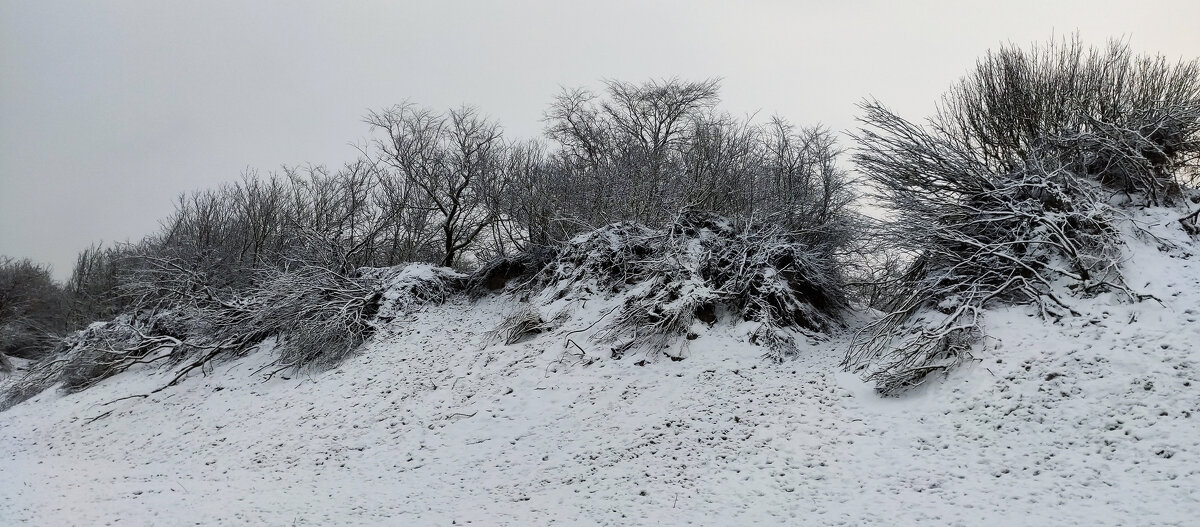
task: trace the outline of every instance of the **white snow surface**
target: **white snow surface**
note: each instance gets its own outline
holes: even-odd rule
[[[454,300],[400,316],[339,369],[297,378],[261,380],[269,352],[226,363],[148,398],[105,403],[160,387],[172,373],[151,368],[128,372],[81,393],[63,396],[51,390],[0,414],[0,525],[780,525],[1196,525],[1200,506],[1200,247],[1166,222],[1174,211],[1149,211],[1144,219],[1171,249],[1146,236],[1129,242],[1129,285],[1162,301],[1122,302],[1114,295],[1074,300],[1082,316],[1053,323],[1024,307],[997,309],[986,317],[987,338],[969,365],[900,399],[880,399],[864,381],[838,368],[852,329],[827,341],[808,341],[806,353],[792,362],[763,361],[764,350],[746,342],[753,323],[697,324],[685,361],[643,361],[639,354],[611,359],[609,347],[586,338],[620,299],[564,298],[573,311],[557,329],[515,345],[496,344],[489,332],[518,307],[514,296]]]

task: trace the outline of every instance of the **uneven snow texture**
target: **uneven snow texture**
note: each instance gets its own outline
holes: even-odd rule
[[[1200,512],[1200,262],[1197,246],[1167,225],[1154,230],[1176,247],[1161,252],[1144,239],[1130,242],[1130,285],[1161,300],[1124,304],[1108,296],[1076,302],[1083,315],[1054,324],[1021,307],[993,311],[984,328],[990,334],[970,365],[901,399],[881,399],[854,375],[838,372],[847,335],[819,343],[797,335],[804,350],[799,359],[779,364],[762,360],[764,350],[746,343],[754,324],[697,324],[686,361],[643,361],[637,354],[614,360],[609,349],[586,338],[589,326],[616,306],[617,299],[577,299],[570,318],[555,329],[515,345],[497,345],[488,333],[518,307],[512,297],[457,301],[401,315],[358,356],[335,370],[301,378],[260,380],[267,353],[227,364],[145,399],[103,403],[158,387],[171,378],[169,371],[129,371],[82,393],[64,396],[49,391],[0,415],[0,524],[44,525],[380,525],[680,525],[1193,525]]]

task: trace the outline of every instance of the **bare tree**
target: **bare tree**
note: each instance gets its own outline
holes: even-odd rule
[[[112,246],[106,247],[101,244],[96,244],[84,249],[78,255],[70,277],[65,285],[65,289],[72,302],[71,326],[76,327],[98,320],[110,318],[126,307],[124,301],[119,292],[122,269],[125,264],[123,246]]]
[[[583,224],[597,224],[626,219],[657,223],[668,220],[686,199],[679,176],[682,171],[682,151],[693,135],[693,127],[701,116],[718,102],[718,80],[687,82],[671,79],[637,84],[611,80],[605,82],[606,97],[602,98],[584,89],[566,89],[553,102],[546,115],[548,136],[560,146],[562,163],[581,199],[574,213]]]
[[[762,155],[758,139],[759,130],[748,122],[735,119],[727,115],[705,114],[693,116],[689,128],[689,138],[680,148],[682,167],[678,180],[680,205],[699,210],[714,212],[733,218],[748,220],[755,215],[756,209],[767,197],[760,194],[755,187],[761,168]]]
[[[433,247],[434,235],[432,230],[433,212],[434,207],[419,188],[399,175],[389,172],[387,165],[377,164],[379,171],[379,183],[374,196],[376,206],[384,212],[389,221],[380,246],[381,254],[377,261],[377,265],[393,266],[405,262],[431,260],[436,251]]]
[[[240,183],[234,185],[230,192],[233,198],[238,233],[242,241],[238,259],[245,265],[256,266],[269,259],[270,242],[280,236],[283,228],[286,191],[281,180],[273,175],[265,179],[260,178],[253,172],[244,173]]]
[[[554,99],[544,117],[547,124],[546,135],[560,146],[563,154],[569,165],[597,173],[613,153],[614,132],[611,125],[604,117],[596,103],[598,97],[590,91],[583,88],[565,88]]]
[[[442,247],[441,265],[453,267],[464,250],[470,249],[478,237],[496,219],[496,211],[486,207],[488,198],[498,191],[503,182],[501,175],[502,134],[499,126],[483,117],[474,108],[464,107],[451,111],[445,116],[408,105],[401,105],[379,112],[372,112],[366,120],[372,127],[382,130],[386,137],[375,141],[383,162],[421,192],[440,219],[439,229]]]
[[[683,82],[674,79],[666,81],[650,81],[640,84],[611,80],[605,82],[609,96],[600,106],[614,128],[620,135],[620,141],[628,147],[638,150],[649,162],[648,170],[653,177],[659,175],[671,149],[677,148],[687,135],[688,118],[713,107],[718,101],[719,81],[713,79],[697,82]]]

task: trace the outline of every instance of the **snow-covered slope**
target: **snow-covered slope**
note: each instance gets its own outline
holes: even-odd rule
[[[170,373],[134,370],[70,397],[48,392],[0,414],[0,524],[265,525],[596,525],[679,524],[904,525],[1192,525],[1200,515],[1200,260],[1199,247],[1167,222],[1170,212],[1157,210],[1144,218],[1169,249],[1146,237],[1129,242],[1130,285],[1159,299],[1130,304],[1107,297],[1075,301],[1083,316],[1053,324],[1022,307],[997,310],[987,317],[988,337],[974,363],[901,399],[879,399],[867,384],[838,368],[849,334],[826,341],[808,341],[799,359],[779,364],[762,360],[764,350],[746,342],[753,324],[697,324],[687,359],[647,362],[634,353],[614,360],[609,348],[585,338],[616,299],[577,299],[573,314],[556,329],[519,344],[499,345],[489,332],[517,307],[512,296],[458,300],[397,319],[356,357],[333,371],[300,378],[261,380],[267,353],[224,365],[145,399],[112,400],[158,388]]]

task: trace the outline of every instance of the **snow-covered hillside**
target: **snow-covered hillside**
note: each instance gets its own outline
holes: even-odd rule
[[[1130,286],[1158,299],[1129,304],[1110,296],[1074,301],[1082,315],[1054,324],[1023,307],[995,310],[986,319],[987,338],[971,364],[900,399],[880,399],[870,386],[838,368],[853,328],[825,342],[799,336],[800,358],[779,363],[763,360],[765,350],[748,342],[755,323],[695,323],[685,359],[646,361],[639,353],[613,359],[611,348],[586,338],[620,299],[576,298],[558,327],[511,346],[498,343],[491,331],[520,306],[513,296],[455,300],[397,319],[356,357],[325,374],[261,381],[267,353],[224,364],[147,398],[108,402],[163,386],[171,372],[146,369],[127,372],[78,394],[62,396],[51,390],[0,414],[0,523],[40,525],[453,525],[751,525],[1194,525],[1200,514],[1200,246],[1167,221],[1175,211],[1151,211],[1142,219],[1156,236],[1129,240],[1127,269]]]

